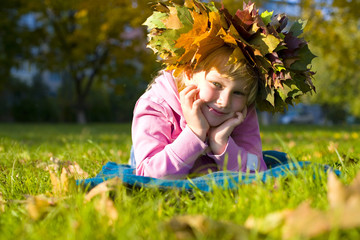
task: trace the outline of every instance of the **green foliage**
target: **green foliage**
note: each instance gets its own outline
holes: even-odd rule
[[[317,72],[316,77],[316,86],[317,92],[312,99],[317,102],[328,105],[342,106],[343,109],[356,116],[360,116],[360,101],[358,94],[360,91],[359,83],[360,75],[359,67],[360,61],[360,48],[358,43],[360,42],[360,34],[359,27],[360,17],[357,11],[359,5],[359,1],[324,1],[302,0],[302,8],[303,18],[310,19],[305,31],[313,49],[318,58],[314,60],[314,70]]]
[[[86,121],[84,109],[88,108],[86,100],[94,83],[99,82],[110,85],[117,78],[124,78],[129,79],[129,85],[134,85],[133,88],[140,88],[139,78],[143,83],[149,82],[152,73],[157,67],[154,56],[145,48],[146,29],[140,25],[150,14],[151,10],[146,1],[136,1],[114,0],[102,2],[95,0],[84,0],[44,1],[40,0],[11,2],[7,0],[1,12],[4,16],[0,22],[2,36],[8,36],[1,39],[0,48],[0,61],[8,62],[9,66],[4,64],[0,70],[4,72],[15,66],[16,55],[20,54],[20,47],[24,47],[33,54],[29,55],[21,54],[21,61],[28,60],[36,65],[41,71],[46,70],[62,73],[67,78],[63,81],[70,81],[73,85],[72,107],[77,113],[78,121]],[[25,31],[21,29],[18,20],[28,14],[36,18],[36,24]]]

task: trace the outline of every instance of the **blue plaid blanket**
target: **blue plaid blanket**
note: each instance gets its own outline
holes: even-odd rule
[[[285,153],[274,152],[272,151],[267,157],[264,151],[264,159],[267,158],[267,161],[274,161],[270,164],[271,168],[265,171],[256,173],[243,173],[227,171],[220,171],[194,178],[181,180],[173,180],[159,179],[135,175],[135,169],[129,165],[125,164],[120,164],[113,162],[109,162],[104,165],[100,173],[93,178],[78,180],[77,184],[85,187],[92,188],[105,181],[115,177],[119,177],[124,185],[132,187],[143,187],[148,188],[153,187],[163,189],[181,189],[185,190],[198,189],[202,191],[209,192],[215,188],[234,189],[238,188],[242,184],[248,184],[258,180],[265,182],[271,178],[297,174],[309,165],[313,165],[315,169],[322,171],[333,171],[338,175],[340,175],[340,171],[331,169],[329,166],[316,164],[307,161],[299,162],[289,162],[283,158],[279,160],[279,159],[273,156]]]

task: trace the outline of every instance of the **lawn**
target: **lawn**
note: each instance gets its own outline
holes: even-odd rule
[[[261,134],[264,150],[275,150],[287,152],[294,161],[311,161],[316,163],[327,164],[342,171],[340,182],[328,180],[326,174],[321,172],[314,177],[314,172],[310,169],[303,171],[297,176],[271,180],[265,184],[259,181],[249,185],[240,185],[237,191],[217,190],[211,193],[176,191],[160,191],[156,189],[130,189],[120,185],[116,186],[109,184],[106,190],[92,198],[82,189],[72,185],[72,176],[68,175],[66,189],[53,183],[64,180],[60,175],[62,167],[77,163],[89,177],[95,176],[106,162],[113,161],[120,163],[127,163],[131,146],[130,124],[100,124],[83,126],[59,124],[0,124],[0,239],[175,239],[187,239],[191,237],[198,239],[297,239],[317,238],[322,239],[360,239],[360,223],[355,220],[360,214],[360,178],[357,186],[353,181],[360,167],[359,126],[348,126],[326,127],[297,125],[289,126],[261,126]],[[345,213],[351,224],[342,220]],[[340,223],[336,223],[329,219],[338,219]]]

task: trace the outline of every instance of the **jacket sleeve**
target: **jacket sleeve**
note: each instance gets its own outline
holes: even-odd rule
[[[211,157],[217,162],[220,170],[238,171],[240,170],[244,172],[248,171],[252,172],[259,171],[263,171],[267,169],[266,165],[263,159],[262,151],[262,147],[259,127],[258,120],[255,107],[253,105],[248,108],[248,114],[243,123],[236,127],[233,132],[230,136],[225,150],[222,154],[218,155],[213,155],[210,153],[207,155]]]
[[[147,176],[156,178],[177,179],[185,177],[189,172],[198,157],[205,151],[208,146],[195,135],[190,128],[186,127],[174,140],[172,134],[173,124],[169,118],[169,114],[164,107],[160,104],[153,102],[149,99],[142,99],[140,98],[135,107],[132,128],[132,137],[136,163],[136,175]]]

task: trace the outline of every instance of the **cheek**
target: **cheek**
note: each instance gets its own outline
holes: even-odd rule
[[[241,112],[246,106],[247,99],[245,98],[240,98],[242,99],[238,99],[234,100],[232,108],[233,112]]]
[[[212,88],[204,86],[199,86],[200,90],[199,94],[199,98],[205,101],[205,102],[209,102],[214,100],[216,97],[216,93]]]

